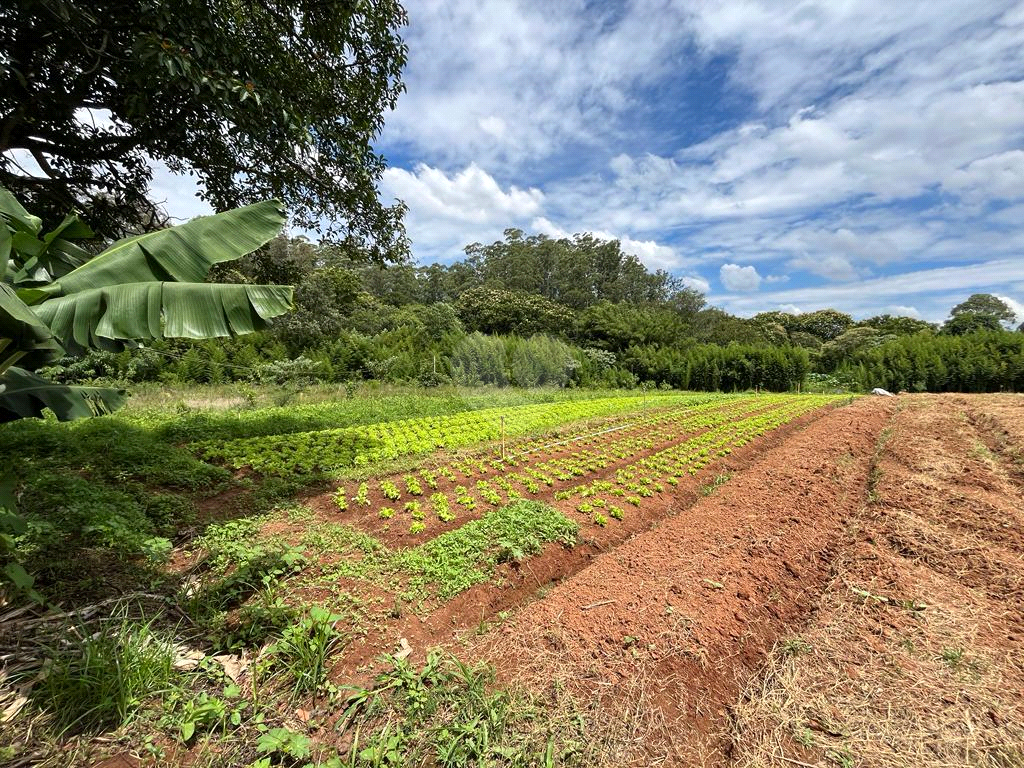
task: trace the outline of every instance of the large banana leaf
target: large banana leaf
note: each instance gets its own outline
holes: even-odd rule
[[[149,339],[165,337],[208,338],[250,333],[266,327],[266,321],[290,310],[293,306],[291,286],[228,284],[141,282],[98,288],[46,301],[32,309],[69,351],[75,352],[90,347],[112,350],[122,348],[118,340]]]
[[[8,422],[23,418],[42,417],[44,408],[50,408],[61,421],[97,416],[113,412],[125,404],[126,398],[124,390],[96,387],[68,386],[54,383],[20,368],[11,367],[0,376],[0,422]]]
[[[198,218],[184,224],[119,241],[96,257],[52,283],[38,288],[29,288],[19,291],[19,296],[30,305],[35,305],[50,297],[60,297],[116,285],[152,282],[202,283],[214,264],[236,259],[257,249],[278,234],[286,220],[284,209],[278,201],[271,200],[210,216]]]
[[[61,357],[64,352],[47,325],[22,302],[10,286],[0,282],[0,374],[16,362],[25,367],[34,368]]]

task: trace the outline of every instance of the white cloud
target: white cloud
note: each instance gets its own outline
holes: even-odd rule
[[[199,188],[194,177],[174,174],[160,161],[151,161],[153,176],[150,188],[150,198],[161,205],[176,222],[186,221],[197,216],[209,215],[214,212],[210,204],[198,197]]]
[[[828,255],[812,256],[806,255],[790,260],[787,265],[791,268],[804,270],[832,281],[848,281],[856,279],[859,274],[847,258],[834,254]]]
[[[889,314],[893,315],[921,319],[921,313],[915,306],[899,305],[893,305],[887,306],[878,314]]]
[[[994,294],[1000,299],[1015,313],[1016,317],[1014,324],[1024,322],[1024,303],[1012,297],[1000,294]]]
[[[739,292],[718,298],[725,308],[742,315],[748,315],[782,304],[794,304],[804,308],[832,307],[859,317],[893,311],[895,300],[914,295],[914,306],[921,310],[919,314],[925,319],[939,321],[948,316],[949,309],[972,293],[997,291],[999,286],[1024,280],[1024,259],[1002,259],[974,264],[931,268],[838,285],[802,287],[763,293],[753,296]]]
[[[782,304],[778,305],[778,310],[791,314],[802,314],[802,310],[794,304]]]
[[[629,237],[618,238],[623,251],[636,256],[646,266],[650,269],[662,269],[667,270],[677,267],[680,262],[675,249],[658,243],[652,240],[639,241]]]
[[[760,287],[761,277],[754,266],[742,266],[730,263],[722,265],[720,269],[720,280],[726,289],[732,291],[755,291]]]
[[[463,246],[476,242],[499,240],[505,228],[528,225],[542,210],[544,195],[538,188],[521,189],[513,185],[503,189],[491,175],[474,163],[456,173],[449,174],[438,168],[419,163],[413,171],[392,167],[385,171],[381,187],[385,199],[395,198],[403,200],[410,208],[405,224],[416,255],[422,260],[449,260],[459,256]]]
[[[680,278],[680,280],[684,286],[698,291],[704,294],[709,293],[711,288],[710,283],[704,278],[697,276],[684,276]]]
[[[458,173],[450,175],[439,169],[420,163],[412,171],[396,168],[386,169],[382,186],[386,194],[405,201],[411,207],[415,206],[416,214],[469,222],[499,221],[502,217],[517,220],[539,213],[545,195],[537,188],[523,190],[511,185],[506,193],[492,176],[473,163]]]

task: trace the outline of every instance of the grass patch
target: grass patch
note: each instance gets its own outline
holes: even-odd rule
[[[127,722],[146,700],[168,690],[174,673],[172,646],[154,631],[154,621],[137,622],[126,618],[117,621],[92,634],[82,626],[69,632],[80,637],[80,641],[51,648],[40,680],[32,687],[30,697],[38,707],[50,713],[56,733],[95,733],[120,726]]]
[[[538,502],[520,500],[489,512],[480,519],[469,522],[456,530],[445,533],[417,547],[395,553],[390,564],[408,578],[405,597],[413,599],[431,596],[446,600],[476,584],[487,581],[499,563],[538,553],[545,543],[559,541],[571,547],[575,542],[578,525],[553,508]]]
[[[344,525],[321,523],[303,535],[303,544],[320,552],[343,555],[341,560],[324,568],[320,580],[327,582],[340,577],[368,581],[390,589],[398,588],[401,601],[412,601],[434,598],[446,600],[475,585],[490,580],[498,564],[522,560],[540,551],[544,544],[559,541],[570,547],[575,543],[578,525],[553,508],[535,501],[516,500],[454,530],[444,533],[421,545],[403,550],[391,550],[371,536]]]
[[[467,665],[453,656],[432,653],[422,668],[415,668],[405,660],[388,657],[391,667],[379,676],[373,689],[358,689],[347,699],[342,728],[355,734],[345,766],[437,765],[447,768],[470,765],[544,766],[577,764],[577,743],[568,738],[562,747],[544,724],[544,711],[529,699],[495,687],[494,669],[485,665]]]

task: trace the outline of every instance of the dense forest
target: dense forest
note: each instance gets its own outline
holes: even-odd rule
[[[1000,299],[979,293],[955,307],[942,327],[909,317],[883,315],[860,320],[830,308],[799,314],[768,312],[744,319],[707,305],[704,295],[663,271],[652,272],[615,242],[583,234],[560,239],[509,229],[501,242],[468,245],[464,258],[448,265],[383,264],[349,248],[280,237],[226,269],[217,267],[211,277],[219,282],[295,285],[296,309],[259,334],[201,341],[161,340],[121,352],[94,351],[61,360],[45,372],[63,383],[102,380],[179,383],[273,382],[279,383],[378,381],[440,385],[669,387],[698,390],[791,390],[803,387],[858,390],[881,386],[894,391],[995,391],[1024,389],[1024,334],[1007,328],[1014,315]]]

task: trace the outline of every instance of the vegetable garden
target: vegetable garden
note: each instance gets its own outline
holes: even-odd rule
[[[89,735],[117,729],[133,754],[149,753],[157,762],[201,758],[217,765],[361,766],[412,763],[459,765],[503,755],[497,765],[535,764],[554,748],[551,738],[531,730],[530,703],[487,693],[491,671],[426,652],[470,633],[484,634],[550,587],[582,571],[599,552],[616,549],[724,485],[782,431],[850,398],[824,395],[660,393],[563,393],[435,398],[348,400],[276,408],[213,412],[142,410],[78,425],[24,422],[7,427],[7,438],[28,457],[21,500],[28,526],[18,543],[42,593],[105,606],[127,592],[143,603],[141,624],[134,616],[106,623],[84,655],[45,650],[54,671],[33,689],[38,715],[56,735],[35,754],[65,761],[68,733],[76,734],[74,764],[92,764],[111,749]],[[139,696],[110,707],[60,681],[78,676],[77,663],[101,655],[106,669],[140,669],[139,691],[163,685],[163,701]],[[405,708],[414,696],[432,696],[455,709],[444,727],[413,724],[414,718],[437,718],[437,710],[412,708],[397,736],[381,718],[382,691],[393,691]],[[496,701],[504,718],[482,742],[474,718],[495,716]],[[70,479],[77,489],[72,501],[54,506]],[[52,535],[69,521],[80,534],[72,538]],[[35,720],[22,717],[24,738],[30,739]],[[19,713],[25,702],[0,700]]]

